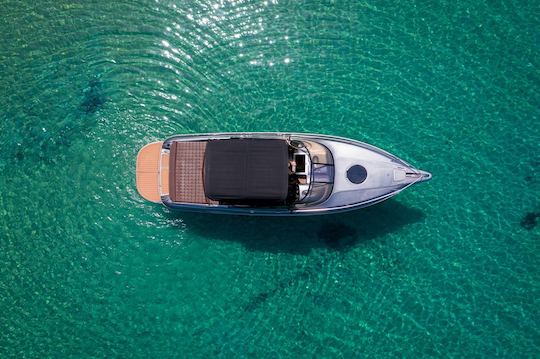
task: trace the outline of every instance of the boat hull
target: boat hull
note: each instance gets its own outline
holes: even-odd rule
[[[155,182],[159,183],[161,191],[165,188],[164,183],[167,176],[164,171],[168,171],[168,151],[173,142],[214,140],[221,139],[248,138],[314,141],[327,147],[332,153],[335,168],[334,181],[332,192],[326,200],[315,205],[300,204],[280,207],[260,207],[217,204],[180,203],[172,201],[170,197],[166,192],[161,194],[158,201],[153,191],[146,189],[146,193],[152,193],[152,199],[145,197],[144,189],[137,187],[143,197],[156,202],[160,202],[168,208],[175,211],[183,211],[220,214],[261,216],[295,216],[318,215],[345,212],[369,206],[391,198],[410,186],[431,179],[431,174],[417,169],[398,157],[372,145],[355,140],[341,137],[317,134],[265,132],[251,133],[216,133],[183,135],[173,136],[162,143],[160,153],[154,152],[160,158],[154,161],[161,162],[160,171],[155,172]],[[347,177],[350,169],[358,164],[367,170],[367,174],[361,183],[355,183]],[[137,174],[141,173],[148,176],[138,169],[143,167],[137,160]]]

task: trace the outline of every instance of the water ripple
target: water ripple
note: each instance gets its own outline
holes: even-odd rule
[[[53,357],[66,356],[171,356],[181,348],[200,355],[316,357],[400,356],[538,356],[534,283],[538,282],[537,220],[538,204],[538,88],[537,12],[533,4],[450,2],[444,4],[344,2],[146,0],[74,2],[67,0],[32,2],[9,0],[2,3],[0,58],[0,244],[0,308],[7,314],[1,324],[0,349],[9,348],[17,356]],[[171,214],[142,200],[134,186],[136,152],[142,145],[173,134],[209,131],[300,131],[329,133],[366,140],[414,161],[438,174],[432,185],[403,195],[395,202],[349,216],[299,221],[220,218]]]

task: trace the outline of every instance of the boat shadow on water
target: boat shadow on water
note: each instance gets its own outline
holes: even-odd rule
[[[382,203],[366,208],[340,214],[302,217],[254,217],[188,213],[166,213],[175,226],[180,218],[182,225],[187,231],[206,238],[239,242],[249,250],[271,252],[286,252],[296,254],[306,254],[315,248],[323,248],[339,251],[346,251],[359,244],[397,231],[406,225],[422,221],[426,216],[420,209],[409,207],[396,200],[392,199]]]

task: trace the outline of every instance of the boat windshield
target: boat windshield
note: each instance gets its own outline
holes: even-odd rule
[[[301,140],[299,150],[305,154],[307,158],[304,165],[300,168],[303,172],[299,174],[300,183],[299,188],[299,196],[295,205],[300,207],[316,205],[324,201],[328,198],[332,191],[334,180],[334,164],[332,155],[326,146],[311,140]],[[294,155],[298,158],[301,158],[301,155]]]

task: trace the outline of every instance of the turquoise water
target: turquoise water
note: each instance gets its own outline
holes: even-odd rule
[[[453,357],[540,357],[540,178],[539,7],[536,2],[401,2],[193,1],[2,1],[0,60],[0,357],[195,357]],[[386,203],[343,215],[299,219],[230,217],[173,213],[142,200],[135,191],[135,155],[142,145],[175,134],[217,131],[281,131],[316,132],[355,138],[378,146],[435,175],[431,182],[413,187]]]

